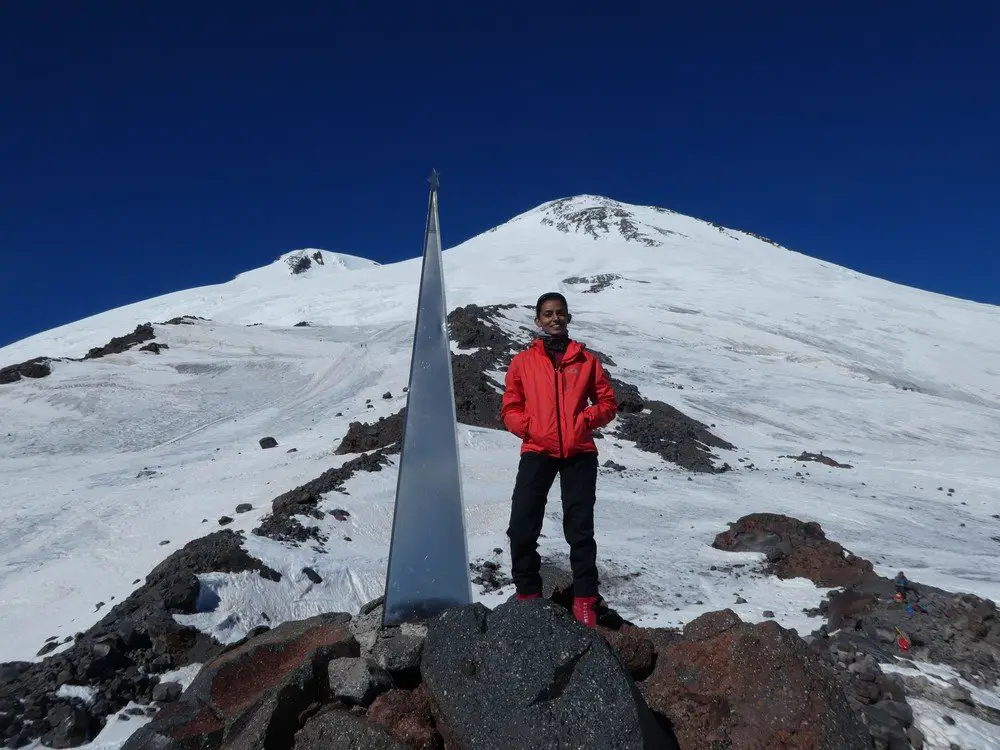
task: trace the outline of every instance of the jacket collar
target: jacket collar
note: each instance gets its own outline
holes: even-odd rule
[[[585,345],[571,338],[562,359],[563,362],[567,362],[578,356],[582,356]],[[536,338],[532,343],[530,348],[534,350],[541,355],[548,359],[548,355],[545,350],[544,343],[541,338]]]

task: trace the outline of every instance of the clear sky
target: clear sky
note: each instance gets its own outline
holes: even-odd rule
[[[407,3],[2,0],[0,15],[0,345],[95,312],[174,290],[224,281],[296,247],[315,246],[390,261],[420,254],[428,172],[441,171],[442,238],[449,247],[550,199],[586,192],[662,207],[764,234],[794,249],[901,283],[1000,305],[1000,137],[1000,4],[992,0],[848,2],[664,2]]]

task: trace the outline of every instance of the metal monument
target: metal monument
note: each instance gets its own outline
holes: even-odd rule
[[[472,603],[470,585],[450,347],[446,322],[446,307],[438,213],[438,173],[433,171],[431,178],[407,401],[386,580],[384,626],[430,617],[449,607]]]

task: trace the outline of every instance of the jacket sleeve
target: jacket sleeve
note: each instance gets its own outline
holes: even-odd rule
[[[593,375],[588,394],[594,403],[582,411],[587,428],[594,429],[602,427],[609,423],[616,417],[618,410],[617,397],[608,377],[599,360],[595,359]]]
[[[527,437],[527,418],[525,412],[525,402],[523,386],[521,379],[519,359],[515,357],[511,362],[505,377],[505,390],[503,394],[500,417],[509,431],[523,440]]]

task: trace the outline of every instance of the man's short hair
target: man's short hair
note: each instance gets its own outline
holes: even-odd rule
[[[555,292],[547,292],[539,297],[536,303],[536,318],[540,316],[541,308],[545,302],[556,300],[561,302],[568,311],[568,304],[566,298],[561,293]]]

